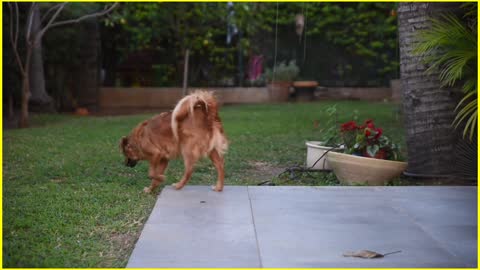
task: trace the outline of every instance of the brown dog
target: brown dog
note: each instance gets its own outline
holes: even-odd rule
[[[164,179],[164,172],[170,160],[181,155],[184,161],[185,169],[182,179],[173,185],[177,189],[183,188],[192,175],[194,164],[202,157],[208,156],[212,161],[217,171],[217,184],[211,188],[216,191],[222,191],[224,184],[224,160],[223,156],[227,150],[228,144],[218,112],[218,103],[211,92],[198,90],[180,100],[172,112],[165,112],[141,123],[133,129],[130,135],[121,139],[120,146],[125,157],[125,165],[132,167],[140,160],[148,160],[150,164],[149,169],[149,176],[151,180],[151,186],[145,187],[144,192],[151,193]]]

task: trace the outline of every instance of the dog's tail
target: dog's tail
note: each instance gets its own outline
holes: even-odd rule
[[[174,137],[177,141],[179,139],[178,130],[179,123],[189,116],[189,115],[193,115],[196,106],[203,106],[207,115],[207,118],[212,121],[218,116],[218,104],[216,99],[212,92],[197,90],[192,93],[186,96],[179,101],[175,107],[172,114],[171,125]]]

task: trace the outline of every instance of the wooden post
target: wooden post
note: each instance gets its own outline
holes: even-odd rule
[[[183,86],[183,96],[186,96],[187,92],[188,75],[189,57],[189,49],[186,49],[185,55],[184,66]]]

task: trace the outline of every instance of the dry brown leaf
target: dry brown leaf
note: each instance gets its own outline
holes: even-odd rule
[[[342,255],[345,257],[355,257],[372,259],[373,258],[381,258],[385,256],[383,255],[373,251],[367,250],[360,250],[362,251],[352,252],[347,252]]]
[[[53,179],[50,179],[51,182],[56,183],[62,183],[66,181],[66,179],[62,178],[57,178]]]

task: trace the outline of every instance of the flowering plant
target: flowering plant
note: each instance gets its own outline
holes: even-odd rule
[[[340,126],[340,131],[341,137],[345,146],[345,153],[362,156],[381,159],[398,160],[399,158],[399,150],[398,146],[390,141],[383,133],[383,129],[375,126],[373,120],[369,119],[364,122],[364,124],[359,126],[355,121],[350,121],[345,123]]]

